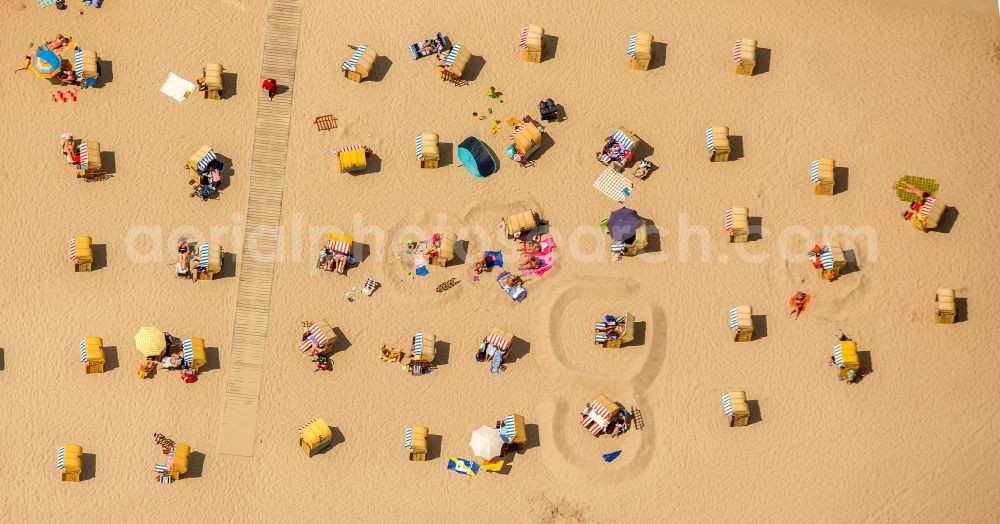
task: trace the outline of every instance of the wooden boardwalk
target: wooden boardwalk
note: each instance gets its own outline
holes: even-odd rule
[[[227,363],[227,381],[218,449],[222,454],[252,457],[256,438],[257,414],[264,353],[266,342],[274,266],[273,256],[277,248],[286,162],[300,18],[299,0],[272,0],[268,11],[262,65],[262,78],[275,78],[281,88],[273,101],[268,99],[265,91],[259,89],[250,177],[250,186],[244,240],[240,258],[237,298],[230,356]]]

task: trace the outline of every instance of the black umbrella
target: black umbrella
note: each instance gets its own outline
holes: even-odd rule
[[[629,240],[635,237],[637,228],[642,224],[642,220],[636,211],[628,208],[623,207],[610,214],[608,221],[608,229],[611,236],[614,240],[621,241]]]

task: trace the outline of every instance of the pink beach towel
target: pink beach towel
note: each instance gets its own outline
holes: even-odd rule
[[[522,273],[525,274],[533,274],[539,277],[545,274],[549,270],[553,267],[553,261],[554,255],[551,253],[542,254],[536,255],[536,259],[537,258],[542,261],[543,265],[537,269],[531,270],[523,270]]]

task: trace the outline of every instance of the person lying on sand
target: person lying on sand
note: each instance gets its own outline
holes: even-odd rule
[[[790,302],[792,310],[789,314],[790,317],[793,316],[797,319],[800,314],[804,309],[809,297],[810,296],[800,291],[797,291],[792,297]]]
[[[543,264],[542,260],[536,257],[526,257],[523,262],[519,266],[519,270],[530,270],[539,269]]]

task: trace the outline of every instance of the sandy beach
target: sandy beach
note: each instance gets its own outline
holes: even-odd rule
[[[0,76],[0,157],[6,162],[0,243],[7,246],[0,347],[0,481],[6,488],[5,519],[30,522],[203,520],[209,522],[369,521],[382,522],[669,522],[995,522],[999,515],[1000,417],[987,405],[1000,395],[1000,359],[989,343],[1000,333],[1000,286],[988,264],[1000,241],[989,214],[999,188],[991,155],[1000,147],[1000,18],[992,2],[902,1],[636,3],[628,6],[594,2],[467,2],[431,9],[377,0],[347,7],[336,2],[302,2],[297,50],[274,102],[261,90],[266,20],[274,0],[107,1],[97,10],[70,0],[66,11],[15,0],[0,5],[8,70],[56,33],[70,35],[102,59],[101,81],[68,103],[50,101],[57,87],[24,71]],[[224,407],[231,382],[237,298],[256,232],[248,230],[252,164],[264,158],[254,132],[260,106],[291,102],[280,212],[251,458],[220,453]],[[621,205],[591,187],[604,168],[593,155],[619,126],[642,138],[638,155],[657,166],[624,203],[656,226],[646,253],[616,261],[598,224]],[[475,275],[472,261],[481,250],[502,250],[508,271],[517,268],[516,244],[498,228],[502,217],[529,209],[540,212],[557,247],[553,269],[527,280],[527,299],[516,304],[496,286],[497,271]],[[208,362],[191,385],[165,369],[141,381],[133,335],[144,325],[206,341]],[[472,458],[470,432],[514,412],[525,415],[528,444],[499,474],[482,472],[473,480],[445,469],[450,457]],[[892,185],[904,175],[934,178],[949,209],[936,231],[920,232],[904,220]],[[537,117],[539,99],[559,103],[566,119],[546,124],[542,146],[525,169],[506,157],[510,118]],[[578,424],[579,411],[598,393],[642,413],[644,428],[595,439]],[[223,245],[226,267],[213,281],[175,278],[175,242],[179,236]],[[440,32],[472,53],[460,87],[437,78],[434,56],[414,61],[406,47]],[[399,256],[400,245],[442,231],[458,234],[458,258],[420,278]],[[184,162],[202,144],[210,144],[228,167],[219,199],[191,198]],[[207,61],[224,64],[227,84],[220,101],[193,96],[179,103],[158,91],[171,71],[193,82]],[[378,359],[380,346],[406,346],[416,331],[437,335],[436,368],[424,377]],[[87,183],[56,150],[63,132],[100,142],[110,179]],[[192,446],[189,471],[170,486],[155,482],[156,432]],[[326,320],[340,336],[327,373],[297,349],[306,320]],[[635,342],[617,350],[594,346],[592,325],[606,314],[628,312],[637,319]],[[343,276],[315,268],[317,253],[333,230],[354,235],[356,263]],[[869,374],[846,385],[826,363],[841,331],[856,341]],[[836,281],[824,282],[805,252],[830,238],[841,239],[852,263]],[[487,178],[471,177],[457,159],[457,144],[474,134],[498,155],[499,171]],[[473,356],[494,324],[516,335],[505,370],[496,377]],[[310,458],[298,446],[298,428],[318,416],[333,426],[333,447]],[[650,32],[656,42],[650,71],[627,69],[626,40],[634,32]],[[382,56],[367,81],[352,83],[339,70],[360,43]],[[84,447],[83,482],[60,482],[55,450],[68,442]],[[726,208],[748,206],[754,233],[747,244],[730,244],[722,222]],[[730,429],[719,399],[727,391],[745,391],[752,401],[750,425]],[[84,374],[77,347],[84,336],[102,336],[108,361],[104,374]],[[541,64],[521,61],[517,38],[526,24],[540,24],[548,37]],[[819,157],[834,158],[839,169],[835,195],[815,196],[809,166]],[[89,234],[95,243],[95,271],[76,273],[67,258],[67,240]],[[735,148],[729,162],[708,162],[704,129],[728,125]],[[740,37],[757,39],[757,70],[750,77],[733,74],[732,43]],[[734,343],[727,320],[730,307],[752,305],[756,332],[751,342]],[[442,167],[420,170],[413,139],[421,131],[440,135]],[[414,424],[430,428],[428,461],[408,462],[402,432]],[[341,174],[335,150],[362,143],[373,151],[364,173]],[[934,300],[938,288],[954,288],[959,299],[958,323],[935,325]],[[812,297],[799,319],[789,318],[788,297],[798,289]],[[320,132],[313,119],[335,114],[338,127]],[[370,298],[360,292],[369,277],[381,285]]]

